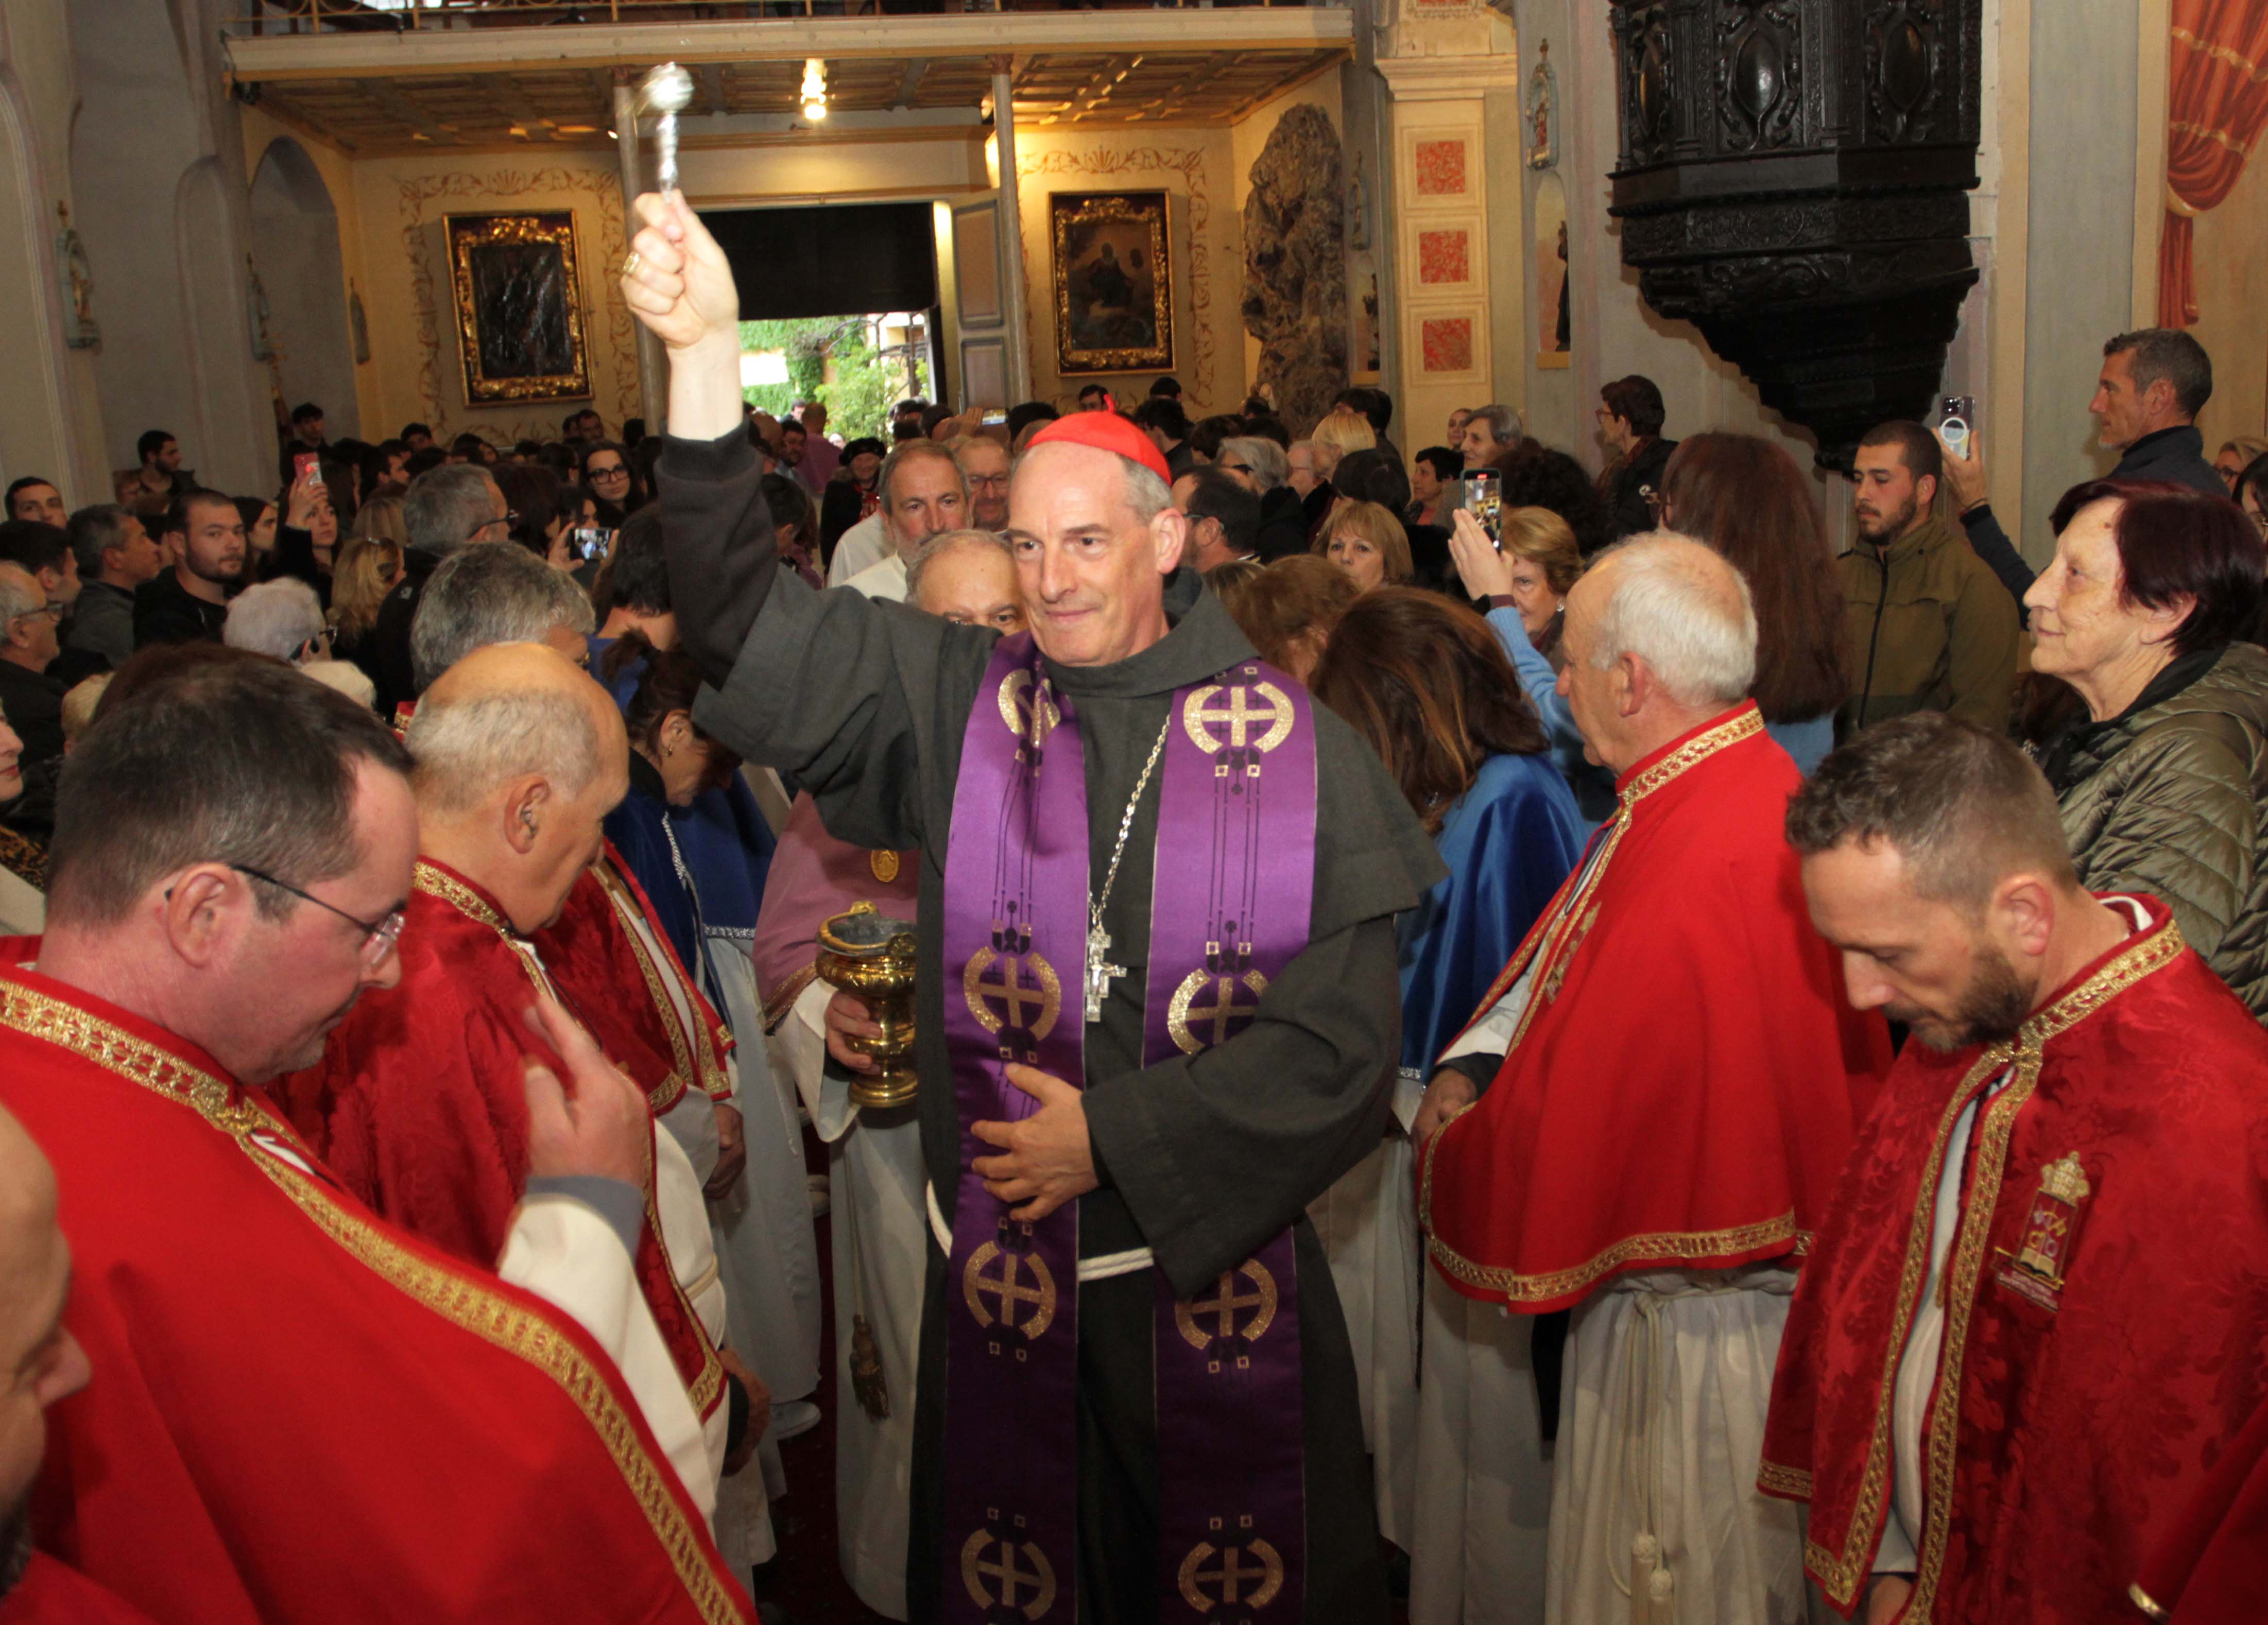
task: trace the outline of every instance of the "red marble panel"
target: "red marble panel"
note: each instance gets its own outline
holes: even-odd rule
[[[1418,237],[1418,264],[1419,283],[1429,284],[1464,284],[1471,280],[1469,232],[1464,228],[1420,231]]]
[[[1417,142],[1414,150],[1417,193],[1425,196],[1462,196],[1466,192],[1465,143],[1462,138]]]
[[[1469,317],[1427,319],[1421,323],[1422,371],[1430,373],[1467,372],[1473,369],[1473,322]]]

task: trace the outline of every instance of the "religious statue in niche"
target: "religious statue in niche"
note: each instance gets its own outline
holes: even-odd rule
[[[79,234],[70,224],[67,203],[56,203],[60,224],[55,245],[59,286],[63,295],[63,336],[68,348],[91,348],[99,343],[100,334],[92,309],[93,284],[90,261]]]
[[[1366,251],[1371,244],[1366,204],[1366,192],[1362,177],[1362,155],[1359,151],[1355,155],[1346,202],[1348,248],[1357,252]]]
[[[1171,265],[1165,192],[1051,195],[1049,199],[1058,368],[1064,375],[1171,369],[1173,363]]]
[[[270,327],[271,310],[263,285],[251,256],[247,254],[247,279],[246,295],[246,309],[252,357],[255,362],[266,362],[275,357],[276,351]]]
[[[448,215],[444,221],[467,403],[587,398],[591,392],[584,335],[573,216],[563,211],[522,215]]]
[[[1529,168],[1540,170],[1555,167],[1558,160],[1557,136],[1560,119],[1555,71],[1549,60],[1549,40],[1539,41],[1537,61],[1529,77],[1526,114],[1528,133],[1527,162]]]
[[[370,347],[364,307],[357,290],[350,284],[349,312],[353,357],[357,364],[367,364],[371,357]]]

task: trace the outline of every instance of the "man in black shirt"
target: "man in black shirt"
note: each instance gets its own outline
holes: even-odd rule
[[[229,592],[244,583],[247,547],[242,518],[232,498],[217,492],[196,489],[175,498],[165,522],[165,533],[179,562],[136,591],[134,612],[135,643],[137,649],[161,643],[221,642]]]

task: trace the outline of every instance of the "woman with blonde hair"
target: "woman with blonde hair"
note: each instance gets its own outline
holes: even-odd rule
[[[350,539],[339,553],[333,575],[330,614],[335,630],[331,658],[352,663],[379,682],[372,638],[379,607],[401,575],[404,548],[391,538],[357,534]],[[378,496],[357,515],[357,525],[379,503],[394,502],[398,518],[399,500]]]
[[[1350,502],[1338,509],[1327,519],[1310,551],[1322,555],[1347,573],[1360,592],[1409,582],[1414,570],[1407,534],[1392,511],[1379,503]]]
[[[1350,408],[1343,407],[1335,409],[1317,423],[1307,438],[1317,449],[1315,472],[1322,480],[1329,481],[1339,460],[1348,453],[1376,448],[1376,434],[1366,418]]]
[[[2253,463],[2268,453],[2268,439],[2257,435],[2239,435],[2224,441],[2212,462],[2233,497],[2237,494],[2239,478]]]
[[[403,510],[403,499],[401,496],[380,494],[367,499],[357,511],[349,533],[350,539],[373,539],[390,542],[399,548],[406,549],[409,540]]]

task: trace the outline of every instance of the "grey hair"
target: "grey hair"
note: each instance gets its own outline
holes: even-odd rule
[[[302,579],[282,577],[247,588],[229,605],[223,629],[224,643],[290,661],[308,641],[321,635],[327,623],[314,589]]]
[[[1248,465],[1263,495],[1285,484],[1289,478],[1289,464],[1284,449],[1265,437],[1228,437],[1220,443],[1220,457],[1236,456]]]
[[[878,474],[877,489],[884,510],[893,510],[892,490],[895,475],[908,462],[934,458],[951,468],[961,486],[964,502],[967,489],[966,479],[953,452],[940,442],[924,438],[900,442],[886,455]]]
[[[600,769],[600,742],[588,707],[571,695],[554,688],[530,688],[469,693],[447,701],[422,702],[412,716],[404,740],[415,764],[411,781],[421,807],[446,814],[470,812],[502,785],[516,778],[541,776],[568,797],[578,797],[597,777]]]
[[[410,548],[436,556],[446,556],[464,548],[475,533],[496,518],[496,482],[485,467],[468,463],[439,466],[427,470],[410,482],[403,499],[403,518]]]
[[[35,576],[20,565],[9,562],[0,562],[0,640],[4,640],[16,621],[43,607],[47,599]]]
[[[1757,627],[1751,593],[1741,572],[1704,543],[1674,532],[1653,531],[1630,538],[1601,554],[1592,568],[1611,556],[1619,566],[1614,591],[1592,623],[1589,664],[1603,670],[1626,653],[1644,661],[1674,702],[1689,708],[1727,706],[1748,696],[1755,678]]]
[[[552,629],[563,627],[585,637],[595,629],[595,611],[587,595],[568,577],[515,542],[497,542],[463,548],[436,569],[421,594],[409,639],[413,676],[420,692],[459,660],[481,647],[509,642],[541,643]]]
[[[1520,444],[1524,435],[1522,421],[1518,412],[1507,406],[1492,403],[1471,410],[1467,425],[1474,419],[1484,421],[1490,425],[1491,434],[1498,445],[1508,447]]]
[[[136,517],[127,509],[116,504],[94,504],[70,514],[65,527],[66,541],[76,558],[82,579],[92,581],[99,577],[103,568],[102,553],[112,548],[124,547],[124,525]]]
[[[931,563],[944,554],[961,547],[991,548],[1013,562],[1014,550],[1005,536],[994,532],[974,528],[959,528],[937,533],[921,543],[907,563],[906,600],[918,606],[920,585]]]
[[[2109,340],[2102,348],[2105,357],[2130,350],[2133,354],[2130,367],[2138,391],[2146,389],[2153,383],[2163,379],[2173,386],[2177,411],[2192,420],[2210,400],[2213,386],[2211,357],[2191,334],[2180,329],[2148,328],[2121,334]]]

